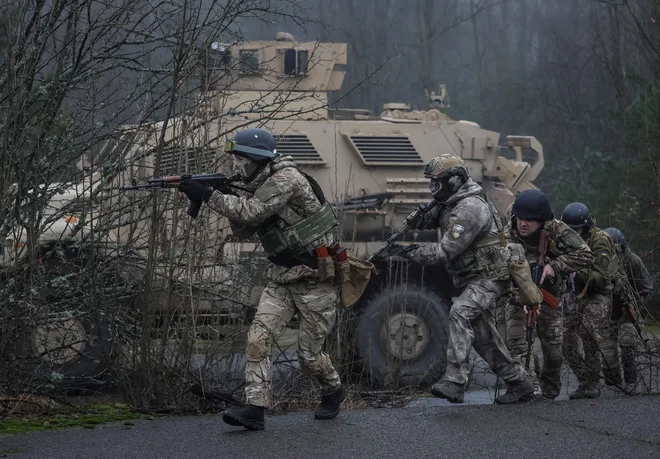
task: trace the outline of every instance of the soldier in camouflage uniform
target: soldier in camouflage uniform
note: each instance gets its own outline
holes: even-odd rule
[[[256,314],[248,332],[247,359],[245,373],[247,406],[236,409],[227,409],[223,415],[223,420],[232,425],[240,425],[253,430],[264,429],[264,409],[270,405],[271,364],[271,344],[297,312],[300,322],[297,354],[302,368],[320,383],[323,398],[315,413],[315,419],[332,419],[338,415],[345,393],[338,374],[327,355],[320,349],[335,323],[338,292],[334,284],[334,266],[332,258],[327,256],[327,246],[333,242],[338,221],[333,209],[325,200],[317,183],[299,170],[291,157],[280,157],[277,152],[275,139],[269,132],[259,129],[248,129],[238,134],[233,141],[228,142],[226,151],[234,155],[234,162],[245,184],[255,192],[230,195],[228,190],[211,190],[195,182],[184,181],[180,189],[193,201],[205,201],[217,212],[228,218],[234,235],[245,239],[256,233],[271,263],[266,270],[267,283],[261,296]]]
[[[437,397],[445,398],[454,403],[462,403],[468,378],[470,352],[473,347],[488,364],[494,373],[501,377],[507,385],[507,392],[494,400],[498,403],[514,403],[527,400],[533,396],[533,387],[523,375],[521,366],[513,361],[496,329],[494,311],[496,300],[509,289],[511,281],[508,265],[510,254],[504,238],[502,222],[496,210],[479,185],[471,179],[463,160],[454,155],[446,154],[435,158],[426,166],[424,175],[431,180],[429,185],[433,196],[439,204],[430,211],[419,225],[419,229],[440,228],[442,235],[440,243],[410,248],[404,251],[406,258],[421,264],[443,264],[452,276],[456,287],[463,289],[462,294],[454,301],[449,314],[449,341],[447,353],[447,369],[442,382],[433,385],[432,392]]]
[[[614,246],[609,235],[595,226],[595,219],[585,204],[576,202],[568,204],[562,214],[562,221],[575,230],[589,246],[594,255],[594,261],[589,267],[576,271],[573,282],[575,304],[567,304],[564,343],[564,354],[579,383],[578,389],[569,395],[570,399],[596,398],[600,395],[599,380],[601,360],[606,381],[612,384],[620,384],[621,380],[619,373],[617,343],[613,338],[610,326],[610,315],[617,274],[613,264]],[[581,341],[583,352],[579,351]]]
[[[615,246],[616,262],[620,270],[625,273],[625,283],[622,294],[615,295],[611,318],[613,334],[618,341],[621,351],[621,359],[627,393],[634,393],[638,378],[637,367],[635,360],[640,342],[640,336],[635,323],[640,317],[638,315],[646,302],[652,298],[654,286],[652,279],[646,267],[640,257],[631,251],[625,240],[623,233],[614,227],[603,230],[610,235]]]
[[[555,219],[547,198],[540,190],[526,190],[518,195],[513,205],[511,220],[505,230],[509,241],[522,245],[526,256],[532,270],[539,264],[541,234],[546,231],[548,244],[545,250],[545,262],[542,275],[543,282],[540,286],[558,299],[562,296],[566,280],[570,273],[588,267],[593,261],[593,254],[587,245],[576,232],[561,221]],[[538,379],[533,368],[528,369],[527,376],[535,386],[539,386],[544,399],[554,400],[559,394],[561,389],[562,343],[562,312],[561,305],[554,310],[543,301],[536,324],[536,332],[541,343],[543,358],[543,365]],[[506,307],[506,341],[508,350],[515,359],[522,362],[527,351],[527,344],[525,340],[525,314],[522,307],[516,303],[514,294],[512,300]]]

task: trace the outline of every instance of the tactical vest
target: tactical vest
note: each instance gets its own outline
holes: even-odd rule
[[[587,277],[584,281],[584,285],[579,286],[577,297],[580,298],[600,293],[605,294],[620,293],[621,285],[619,275],[619,270],[615,263],[618,263],[615,247],[613,243],[611,245],[613,249],[611,256],[610,264],[608,269],[609,281],[603,292],[599,290],[591,283],[592,277],[593,266],[589,266],[587,273]],[[594,239],[599,236],[606,238],[611,241],[610,236],[602,230],[594,227],[590,230],[588,239],[586,241],[587,245],[593,250]]]
[[[270,218],[256,231],[264,250],[269,257],[283,255],[295,257],[306,253],[310,253],[314,248],[332,241],[324,241],[326,235],[339,225],[337,215],[333,207],[327,201],[318,183],[311,177],[296,168],[309,183],[316,197],[322,205],[319,211],[304,218],[297,212],[287,205]],[[278,168],[276,163],[272,168],[271,175],[287,167],[294,167],[289,164]]]
[[[532,269],[538,265],[540,253],[540,238],[534,244],[520,236],[516,228],[517,240],[523,247],[529,264]],[[562,255],[557,246],[556,231],[551,220],[548,222],[544,222],[539,231],[545,231],[549,233],[548,244],[547,251],[545,255],[549,260],[555,259]],[[565,284],[561,272],[556,272],[554,277],[547,277],[544,282],[543,287],[550,293],[555,296],[559,296],[565,288]]]
[[[490,225],[486,225],[467,250],[457,257],[448,267],[449,273],[458,278],[466,278],[479,277],[494,280],[510,280],[510,274],[508,264],[509,254],[506,244],[502,223],[494,208],[492,203],[484,192],[479,195],[474,196],[488,205],[490,214]],[[453,207],[442,209],[440,216],[440,226],[444,231],[448,231],[450,217]]]

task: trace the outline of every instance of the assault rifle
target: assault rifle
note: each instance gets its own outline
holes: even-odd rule
[[[532,280],[539,289],[543,297],[543,303],[547,304],[550,308],[555,309],[559,306],[559,300],[553,295],[542,287],[543,280],[543,271],[545,264],[547,251],[549,243],[549,233],[546,231],[542,231],[540,236],[539,249],[539,256],[537,265],[532,270]],[[529,370],[532,348],[534,340],[534,331],[537,318],[540,312],[540,305],[532,305],[526,314],[526,342],[528,347],[525,362],[525,369]]]
[[[233,184],[240,180],[240,174],[235,174],[229,177],[219,173],[207,173],[209,174],[167,176],[160,178],[154,178],[150,179],[148,184],[124,186],[118,188],[122,191],[158,188],[178,188],[184,180],[191,180],[220,191],[224,188],[232,188],[244,190],[244,189]],[[196,218],[202,205],[202,201],[194,201],[190,200],[187,210],[187,214],[193,218]]]
[[[401,227],[397,230],[386,240],[384,245],[371,255],[368,259],[369,262],[383,258],[389,254],[390,249],[399,238],[411,229],[416,227],[423,217],[439,203],[435,199],[429,203],[423,203],[419,205],[417,209],[407,216]]]

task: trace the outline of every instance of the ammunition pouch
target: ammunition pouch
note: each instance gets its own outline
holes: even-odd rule
[[[311,244],[321,238],[339,224],[334,208],[329,203],[325,203],[318,212],[291,225],[287,224],[284,220],[276,216],[260,227],[257,233],[264,250],[269,255],[277,255],[284,252],[299,253],[307,251]]]
[[[351,278],[351,266],[348,259],[341,263],[335,263],[335,267],[337,275],[337,279],[340,285],[350,282]]]
[[[332,257],[323,257],[321,258],[317,258],[319,280],[324,281],[332,279],[333,281],[335,278],[335,264]]]
[[[316,255],[305,252],[299,255],[280,254],[273,256],[269,256],[268,259],[273,264],[290,269],[296,266],[304,265],[318,270],[318,280],[322,282],[329,280],[335,280],[336,276],[335,263],[331,257],[318,258]]]
[[[534,306],[543,303],[543,295],[533,280],[529,263],[525,257],[524,250],[519,244],[509,244],[508,248],[511,255],[508,266],[513,284],[518,290],[517,300],[521,305]]]
[[[487,236],[477,241],[471,248],[474,254],[475,264],[471,272],[485,278],[492,280],[506,280],[510,279],[510,274],[508,264],[509,254],[507,249],[503,245],[503,233],[498,233],[497,235]]]
[[[336,263],[339,265],[338,274],[338,280],[340,281],[341,289],[340,297],[342,305],[347,308],[353,306],[360,298],[368,286],[372,270],[374,266],[371,262],[350,256],[342,263]]]

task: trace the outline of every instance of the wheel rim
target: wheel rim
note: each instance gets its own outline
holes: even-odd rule
[[[62,366],[70,364],[78,360],[83,353],[86,347],[86,333],[83,325],[78,319],[65,319],[53,321],[43,326],[37,327],[32,335],[32,343],[33,347],[42,360],[50,364]]]
[[[406,361],[415,359],[421,355],[429,345],[430,337],[429,329],[424,319],[413,313],[407,312],[391,315],[383,324],[381,328],[381,341],[384,347],[388,351],[389,355],[399,360]]]

